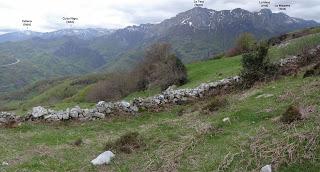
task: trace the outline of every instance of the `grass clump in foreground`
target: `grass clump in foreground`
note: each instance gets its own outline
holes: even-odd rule
[[[320,107],[319,96],[320,92],[318,88],[320,81],[318,77],[303,78],[302,73],[297,77],[286,77],[270,83],[257,85],[248,90],[226,96],[229,106],[222,107],[212,115],[202,115],[201,109],[192,111],[198,104],[192,104],[174,107],[170,111],[157,113],[146,112],[134,117],[115,117],[107,121],[94,121],[80,124],[76,122],[62,124],[40,124],[24,123],[20,126],[10,129],[1,129],[0,140],[0,146],[7,149],[0,149],[0,162],[8,162],[8,166],[0,167],[2,171],[118,171],[257,171],[266,164],[271,164],[277,171],[284,172],[294,169],[311,171],[317,171],[320,167],[319,157],[320,153],[319,127],[320,123],[319,115]],[[313,106],[312,111],[305,120],[294,121],[290,124],[284,124],[278,120],[293,102],[298,102],[303,107]],[[95,167],[90,165],[90,161],[106,149],[106,142],[111,144],[108,148],[115,152],[116,157],[110,165]],[[83,138],[81,146],[70,145],[79,138]],[[129,154],[120,150],[121,145],[126,145],[125,149],[134,152]],[[274,96],[262,98],[256,98],[262,94],[269,94]],[[177,114],[181,108],[186,110],[182,117]],[[227,124],[221,120],[228,116],[231,122]],[[145,144],[138,149],[132,149],[138,145]],[[139,134],[133,132],[139,130]]]
[[[218,110],[223,108],[227,106],[228,105],[228,101],[225,97],[217,96],[219,97],[215,97],[211,100],[204,106],[204,108],[203,106],[201,111],[206,114],[210,114],[210,113],[218,111]]]
[[[141,136],[138,132],[129,132],[123,135],[118,139],[114,142],[110,142],[106,144],[105,150],[109,150],[117,152],[118,151],[120,151],[129,154],[133,152],[135,150],[145,146],[145,144],[142,137]]]
[[[320,63],[318,63],[318,64],[313,67],[313,68],[306,71],[303,77],[306,78],[307,77],[316,76],[320,76]]]
[[[282,122],[290,124],[291,123],[295,121],[300,120],[302,119],[302,115],[298,107],[294,105],[291,105],[286,111],[286,112],[282,114],[281,120]]]

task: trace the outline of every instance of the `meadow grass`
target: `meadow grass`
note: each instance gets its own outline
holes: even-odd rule
[[[237,56],[233,57],[217,59],[214,59],[197,62],[191,63],[186,65],[188,77],[188,83],[179,87],[180,88],[192,88],[197,86],[201,84],[201,83],[208,82],[216,81],[222,79],[233,76],[238,75],[242,67],[241,66],[241,60],[242,56]],[[133,98],[142,97],[147,97],[152,96],[161,92],[160,88],[152,88],[154,89],[150,89],[143,91],[135,92],[131,94],[124,99],[128,100],[132,100]]]
[[[87,101],[86,97],[92,85],[84,86],[79,85],[71,86],[72,80],[66,78],[64,81],[39,94],[34,93],[31,97],[26,100],[20,101],[1,102],[7,109],[11,109],[18,114],[24,114],[34,106],[38,106],[40,105],[50,107],[54,109],[65,108],[72,106],[79,105],[85,108],[93,107],[93,103]],[[217,59],[213,59],[191,63],[186,65],[188,76],[188,83],[178,88],[193,88],[204,82],[210,82],[233,76],[238,75],[241,69],[242,69],[241,64],[242,55],[233,57]],[[320,41],[320,33],[316,33],[299,38],[291,40],[284,46],[275,46],[270,48],[268,55],[272,61],[276,61],[287,56],[302,53],[304,49],[319,45]],[[147,90],[134,92],[124,98],[124,100],[130,101],[137,97],[147,97],[155,95],[161,92],[160,88],[156,88],[149,89]]]
[[[113,171],[170,171],[174,170],[181,171],[219,171],[234,171],[241,170],[250,171],[259,169],[263,165],[271,163],[271,156],[256,158],[249,147],[252,138],[260,137],[262,132],[272,136],[272,143],[266,140],[262,141],[265,146],[273,151],[273,143],[281,143],[295,135],[311,131],[317,125],[319,120],[316,114],[320,111],[319,90],[320,79],[316,77],[302,79],[301,75],[297,77],[286,77],[270,83],[257,85],[252,89],[233,94],[227,95],[228,105],[211,114],[202,114],[199,110],[207,100],[196,102],[192,104],[172,107],[169,111],[156,113],[144,112],[136,116],[113,117],[103,121],[95,121],[83,123],[73,122],[65,122],[54,124],[42,124],[24,123],[19,128],[7,129],[1,128],[0,157],[0,162],[6,161],[10,165],[0,167],[4,171]],[[104,150],[105,143],[114,141],[124,134],[133,131],[139,132],[147,146],[137,150],[130,154],[116,152],[116,157],[110,165],[95,167],[88,162]],[[278,121],[274,121],[293,103],[298,103],[302,106],[312,106],[316,108],[316,112],[310,114],[309,118],[295,123],[293,127],[286,127]],[[293,169],[303,169],[316,170],[320,165],[319,160],[311,161],[305,160],[301,157],[293,157],[292,161],[279,165],[279,171],[289,171]],[[84,143],[80,146],[75,146],[71,144],[81,137]],[[223,123],[222,118],[230,117],[231,123]],[[257,96],[265,94],[274,95],[267,98]],[[182,116],[177,114],[181,110],[185,111]],[[302,149],[305,145],[301,144],[298,148]],[[319,151],[319,147],[317,146],[315,151]],[[280,155],[286,156],[284,152]]]
[[[320,44],[320,33],[315,33],[317,34],[313,34],[309,35],[299,38],[291,40],[285,45],[278,47],[280,46],[275,46],[270,49],[269,50],[269,56],[272,61],[277,61],[280,59],[290,55],[295,55],[303,53],[304,50],[307,50],[316,46]]]

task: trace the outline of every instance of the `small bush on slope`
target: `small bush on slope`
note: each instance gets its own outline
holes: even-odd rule
[[[243,69],[241,72],[241,76],[243,80],[242,86],[245,88],[248,88],[252,86],[255,82],[267,80],[276,76],[278,69],[275,65],[271,64],[267,56],[268,50],[268,46],[261,43],[257,48],[256,50],[250,52],[243,55],[242,63]]]
[[[320,74],[320,63],[319,63],[316,65],[311,69],[306,71],[303,77],[306,78],[306,77],[315,76],[319,76]]]
[[[92,88],[89,92],[87,98],[90,101],[109,100],[118,100],[128,95],[133,92],[138,91],[147,90],[145,89],[160,87],[162,91],[166,89],[172,85],[184,85],[187,81],[187,73],[186,68],[179,58],[178,58],[173,54],[171,54],[171,49],[169,44],[153,44],[150,48],[146,50],[146,54],[144,60],[130,72],[119,72],[111,74],[109,78],[96,84]]]
[[[291,123],[297,120],[298,120],[302,119],[302,115],[299,110],[299,108],[293,105],[291,105],[286,111],[284,114],[282,114],[281,120],[282,122],[290,124]]]
[[[212,112],[218,111],[220,109],[225,107],[228,103],[227,99],[225,97],[221,97],[219,96],[217,97],[216,97],[210,101],[209,102],[209,103],[205,105],[202,109],[202,113],[203,112],[207,114],[208,114]]]
[[[133,152],[133,151],[142,147],[145,146],[145,142],[144,144],[142,137],[141,137],[138,132],[129,132],[120,137],[120,138],[113,143],[107,143],[105,148],[106,150],[119,151],[129,154]]]
[[[242,33],[237,39],[235,43],[236,44],[235,47],[232,48],[227,51],[226,54],[227,57],[232,57],[243,53],[247,53],[249,52],[255,47],[256,41],[255,37],[250,33]]]
[[[187,81],[187,73],[186,69],[184,65],[179,58],[178,58],[173,54],[171,54],[171,48],[170,44],[154,44],[146,50],[146,54],[144,59],[142,63],[136,67],[135,71],[140,75],[139,82],[142,89],[152,88],[159,85],[162,90],[168,89],[167,88],[172,85],[184,85]]]
[[[107,101],[117,100],[121,99],[123,96],[127,95],[131,92],[135,91],[137,88],[137,84],[136,80],[135,75],[131,76],[126,73],[113,73],[115,74],[111,74],[108,78],[104,80],[99,82],[92,87],[86,97],[87,101],[94,102],[102,100],[109,100]]]

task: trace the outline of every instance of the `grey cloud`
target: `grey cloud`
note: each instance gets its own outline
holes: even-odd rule
[[[79,27],[124,27],[129,24],[159,23],[165,19],[173,17],[179,13],[193,8],[193,0],[175,0],[155,1],[154,5],[147,3],[149,5],[133,3],[126,3],[126,1],[122,1],[116,5],[111,7],[103,4],[99,6],[102,0],[91,0],[92,4],[87,7],[82,7],[76,10],[80,11],[84,9],[91,9],[98,13],[90,14],[82,14],[85,15],[93,15],[92,17],[97,21],[90,24],[86,23],[79,23]],[[320,0],[270,0],[272,4],[279,2],[293,2],[291,7],[286,13],[291,16],[306,19],[311,19],[320,22]],[[260,10],[259,0],[205,0],[205,8],[217,10],[230,10],[236,8],[242,8],[251,11],[256,11]],[[55,11],[47,14],[42,22],[40,27],[45,30],[54,30],[66,28],[66,26],[60,19],[64,14],[55,13]],[[0,7],[5,9],[12,8],[12,6],[5,6],[5,4],[0,3]],[[5,25],[0,28],[5,28]],[[100,16],[93,16],[98,15]]]

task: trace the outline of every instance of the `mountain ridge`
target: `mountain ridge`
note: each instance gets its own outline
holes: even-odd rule
[[[284,13],[280,12],[281,13],[274,13],[269,9],[261,9],[260,11],[252,12],[240,8],[236,8],[231,10],[219,10],[221,11],[205,8],[199,7],[195,7],[191,9],[184,12],[179,13],[175,16],[168,19],[166,19],[159,23],[155,24],[150,24],[150,23],[128,26],[124,28],[118,29],[99,28],[63,29],[57,30],[50,32],[37,32],[28,30],[24,31],[11,32],[4,34],[0,35],[0,43],[3,42],[9,41],[10,37],[16,35],[22,37],[27,37],[18,39],[11,38],[15,41],[25,40],[30,38],[37,37],[43,38],[47,39],[60,37],[65,36],[76,36],[83,39],[90,39],[90,38],[107,36],[117,31],[127,30],[130,31],[140,31],[144,30],[145,31],[150,28],[164,24],[169,24],[171,19],[179,18],[183,17],[187,15],[197,16],[201,15],[200,20],[195,19],[199,19],[199,17],[194,19],[194,18],[189,22],[190,16],[189,19],[183,19],[180,24],[186,24],[200,29],[207,26],[208,28],[213,27],[218,23],[224,19],[220,18],[216,19],[216,23],[210,23],[205,24],[206,21],[211,22],[207,20],[203,21],[204,14],[207,13],[208,17],[211,15],[218,15],[221,17],[228,14],[232,14],[235,17],[239,17],[246,15],[263,15],[261,14],[270,15],[274,14],[281,15],[287,17],[285,22],[291,23],[304,21],[310,24],[318,25],[320,24],[313,20],[306,20],[299,18],[294,17],[290,17]],[[179,25],[178,21],[175,25]],[[240,13],[242,15],[237,15]],[[85,35],[88,34],[89,36]]]
[[[166,42],[171,44],[174,52],[184,63],[188,63],[212,57],[214,55],[223,52],[232,47],[235,39],[243,32],[250,32],[259,39],[266,39],[284,33],[309,27],[319,26],[319,23],[290,17],[283,13],[273,13],[269,10],[261,10],[258,12],[251,12],[239,8],[231,10],[225,10],[217,11],[209,9],[197,7],[184,12],[180,13],[173,17],[156,24],[143,24],[136,26],[130,26],[122,29],[114,30],[95,29],[63,30],[48,33],[24,32],[31,37],[14,42],[4,42],[0,43],[0,58],[5,57],[9,57],[2,63],[7,64],[15,59],[22,60],[18,64],[5,68],[0,69],[1,82],[0,85],[0,92],[16,89],[26,85],[31,82],[52,77],[56,77],[74,75],[80,75],[93,72],[117,71],[127,70],[140,62],[143,57],[144,49],[154,43],[161,42]],[[14,71],[15,77],[9,76],[10,70]],[[1,89],[3,85],[11,85],[5,89]]]

